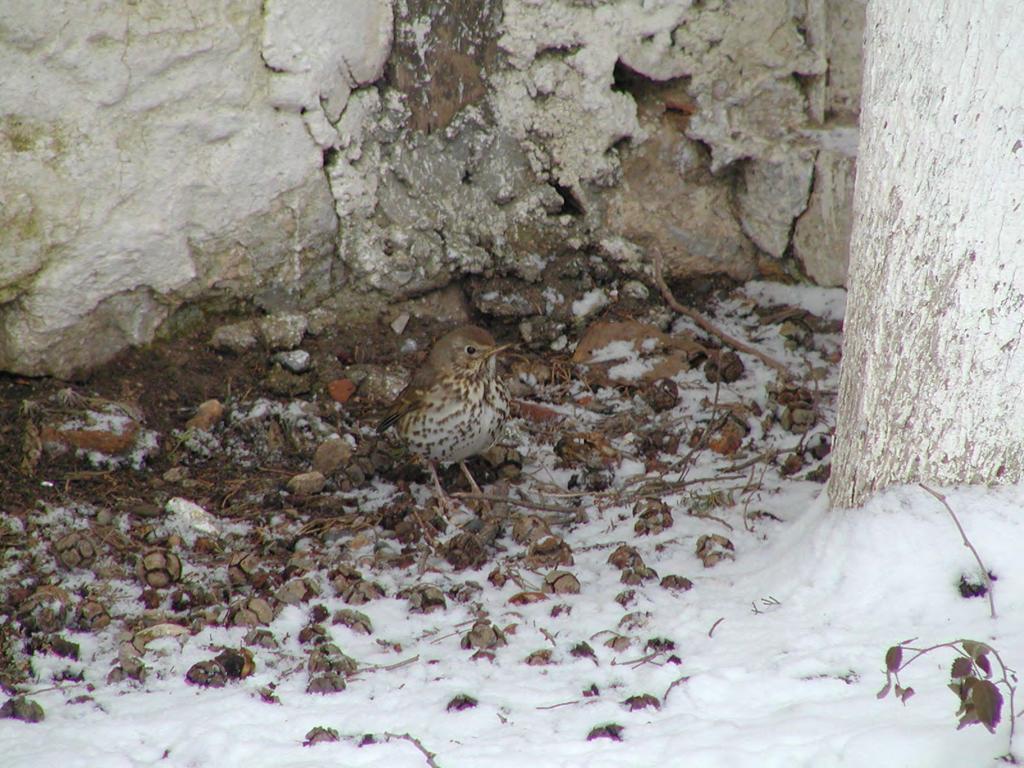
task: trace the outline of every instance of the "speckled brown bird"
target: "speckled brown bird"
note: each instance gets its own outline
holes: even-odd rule
[[[442,490],[434,462],[450,463],[458,462],[474,491],[480,492],[465,464],[465,460],[488,449],[501,433],[510,411],[509,391],[496,373],[496,356],[511,345],[498,345],[486,330],[473,326],[463,326],[446,334],[435,343],[426,361],[415,373],[411,381],[391,405],[377,426],[378,434],[393,426],[412,452],[426,459],[439,497],[446,506],[447,497]]]

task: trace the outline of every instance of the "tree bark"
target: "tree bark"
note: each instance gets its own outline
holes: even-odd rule
[[[1013,0],[871,0],[868,11],[865,71],[844,350],[830,497],[836,507],[859,506],[875,491],[893,484],[923,481],[937,484],[1017,482],[1024,478],[1024,217],[1024,4]]]

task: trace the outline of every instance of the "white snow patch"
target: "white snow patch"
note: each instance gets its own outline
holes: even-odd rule
[[[573,315],[577,317],[584,317],[606,306],[609,302],[608,296],[604,290],[600,288],[596,288],[587,292],[579,299],[573,301],[572,306]]]
[[[846,290],[841,288],[825,288],[807,285],[789,285],[765,281],[750,281],[741,288],[749,297],[762,304],[791,304],[803,307],[819,317],[836,320],[842,320],[845,314],[846,300]]]

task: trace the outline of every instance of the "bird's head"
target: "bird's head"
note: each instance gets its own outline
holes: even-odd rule
[[[495,369],[495,359],[498,354],[513,345],[498,345],[490,334],[484,329],[474,326],[463,326],[450,332],[437,341],[430,354],[429,362],[435,369],[450,372],[464,372],[474,374],[486,370],[493,376]]]

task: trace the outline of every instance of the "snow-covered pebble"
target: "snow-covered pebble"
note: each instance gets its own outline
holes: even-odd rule
[[[276,363],[293,373],[300,374],[307,372],[311,368],[312,360],[311,355],[307,351],[299,349],[283,351],[275,353],[272,357],[272,362]]]
[[[182,538],[188,540],[190,534],[194,540],[194,532],[216,536],[220,534],[220,529],[216,519],[200,505],[180,497],[174,497],[167,502],[165,508],[172,517],[169,523]]]

